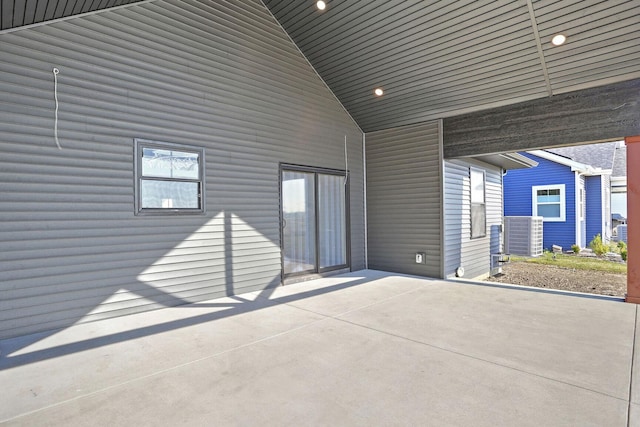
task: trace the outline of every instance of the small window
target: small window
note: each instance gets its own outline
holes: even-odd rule
[[[556,184],[558,185],[534,186],[532,188],[532,216],[542,216],[544,221],[565,221],[565,184]]]
[[[203,149],[175,144],[150,141],[135,139],[135,146],[136,160],[135,167],[135,214],[191,214],[204,213],[204,203],[202,195],[204,194],[204,154]]]
[[[485,172],[482,170],[470,169],[470,185],[471,219],[471,238],[486,237],[486,215],[485,192]]]

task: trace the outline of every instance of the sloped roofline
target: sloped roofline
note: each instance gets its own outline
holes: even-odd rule
[[[570,167],[572,171],[581,173],[587,175],[610,175],[613,171],[610,169],[593,168],[593,166],[578,162],[563,156],[555,154],[545,150],[533,150],[526,153],[563,165]]]

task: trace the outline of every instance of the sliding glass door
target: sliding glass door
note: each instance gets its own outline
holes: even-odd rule
[[[347,264],[346,243],[345,176],[318,174],[318,208],[319,268],[322,269],[345,265]]]
[[[316,238],[315,175],[311,173],[292,171],[282,171],[282,224],[284,251],[284,269],[285,275],[296,273],[314,272],[316,263]]]
[[[281,174],[282,237],[283,267],[285,276],[314,273],[348,267],[347,234],[347,179],[344,172],[295,167],[283,167]]]

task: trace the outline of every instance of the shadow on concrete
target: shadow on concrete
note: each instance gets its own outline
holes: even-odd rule
[[[11,310],[32,323],[38,323],[43,331],[6,338],[0,341],[0,369],[20,365],[22,360],[31,360],[30,356],[14,360],[9,355],[58,333],[77,324],[103,320],[109,317],[119,317],[166,307],[216,307],[198,303],[227,295],[231,296],[238,291],[234,290],[233,257],[233,235],[232,212],[220,211],[211,216],[184,218],[177,240],[161,244],[144,252],[149,258],[159,260],[199,229],[219,217],[224,227],[224,271],[217,280],[208,280],[207,286],[199,289],[200,294],[196,298],[188,296],[180,290],[172,291],[154,285],[153,281],[146,282],[139,276],[156,263],[147,263],[139,265],[135,269],[123,268],[119,271],[113,268],[106,268],[96,273],[95,278],[88,282],[82,281],[59,284],[55,282],[42,286],[42,294],[36,297],[47,297],[48,286],[60,288],[65,292],[66,300],[50,300],[46,303],[29,303],[30,297],[24,296],[16,299],[15,303],[27,306],[28,314],[20,313],[16,307]],[[145,300],[143,304],[133,312],[106,317],[102,314],[94,315],[94,311],[115,295],[124,292]],[[259,290],[268,293],[281,282],[280,274],[257,289],[241,289],[245,292]],[[67,345],[66,354],[88,348],[79,343]],[[18,285],[9,280],[1,283],[0,290],[18,289]],[[35,271],[44,269],[37,265],[37,259],[25,261],[27,267]],[[94,238],[95,248],[108,247],[106,239]],[[6,334],[11,324],[23,321],[12,322],[8,317],[5,322],[0,318],[0,322],[4,324]],[[255,229],[256,233],[264,237],[268,230]],[[112,279],[126,271],[124,278]],[[10,307],[11,300],[0,301]],[[151,333],[157,333],[155,328],[146,328]],[[64,255],[64,249],[60,248],[57,254]],[[56,313],[55,319],[49,318],[51,313]],[[150,218],[140,218],[141,224]],[[101,249],[96,249],[95,253],[90,255],[97,255]],[[278,243],[269,240],[274,246]],[[56,274],[52,269],[51,277]],[[9,360],[15,361],[6,365]],[[48,280],[45,275],[42,280]],[[37,357],[33,360],[41,360]]]
[[[239,302],[217,303],[195,303],[181,306],[180,308],[190,307],[194,308],[213,307],[229,308],[225,310],[167,322],[75,342],[13,356],[11,354],[58,331],[35,334],[1,341],[0,370],[8,369],[113,344],[123,342],[217,320],[274,306],[288,303],[368,283],[373,280],[371,277],[359,278],[342,283],[283,297],[271,298],[275,288],[280,285],[280,277],[277,277],[263,290],[258,293],[256,299],[250,300],[240,297],[233,297]]]

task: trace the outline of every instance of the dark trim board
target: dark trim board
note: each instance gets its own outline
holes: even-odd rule
[[[346,169],[345,170],[284,163],[279,163],[279,206],[280,240],[281,264],[281,284],[290,284],[323,277],[333,274],[339,274],[351,271],[351,234],[350,171]],[[316,250],[315,265],[314,269],[298,273],[285,274],[285,259],[284,236],[283,224],[284,220],[283,213],[283,202],[282,179],[284,171],[293,171],[313,173],[315,177],[314,181],[315,207],[315,220],[319,219],[319,213],[317,200],[318,188],[319,183],[317,178],[318,174],[341,176],[346,179],[345,186],[345,203],[346,263],[344,264],[327,267],[320,267],[320,240],[319,236],[320,230],[316,222],[315,233],[315,244]]]
[[[618,139],[640,134],[640,79],[566,93],[550,97],[444,119],[443,123],[444,141],[444,158],[451,158],[475,155],[528,150],[554,146]]]

